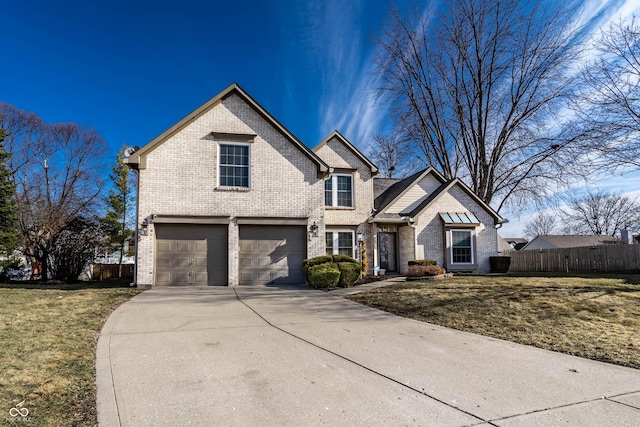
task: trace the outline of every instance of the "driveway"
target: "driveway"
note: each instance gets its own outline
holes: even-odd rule
[[[556,353],[402,318],[345,300],[338,295],[305,288],[249,287],[212,287],[208,288],[157,288],[144,292],[118,308],[106,322],[97,345],[98,418],[100,426],[291,426],[418,425],[468,426],[475,425],[520,426],[538,425],[633,426],[640,425],[640,371]]]

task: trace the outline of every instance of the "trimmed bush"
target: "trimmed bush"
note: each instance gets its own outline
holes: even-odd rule
[[[322,264],[331,263],[333,258],[330,256],[319,256],[312,258],[303,260],[303,274],[305,279],[307,283],[310,283],[309,278],[309,269],[313,266]]]
[[[426,260],[412,260],[408,261],[408,265],[411,266],[417,265],[420,266],[434,266],[438,263],[434,260],[424,259]]]
[[[444,274],[447,272],[444,268],[434,265],[413,265],[409,266],[407,276],[412,277],[435,276]]]
[[[360,277],[361,267],[359,263],[355,262],[339,262],[337,264],[340,271],[340,276],[338,286],[343,287],[349,287],[353,286]]]
[[[338,284],[341,274],[340,270],[336,264],[332,263],[326,263],[309,267],[308,272],[308,281],[310,285],[315,288],[325,288],[334,287]]]
[[[306,266],[311,267],[315,265],[323,264],[332,262],[332,256],[324,255],[326,256],[320,256],[308,259],[303,260],[303,266]]]
[[[507,273],[510,267],[510,257],[506,256],[490,256],[490,269],[492,273]]]
[[[359,263],[357,260],[349,256],[338,254],[333,254],[332,257],[334,263],[347,262]]]
[[[309,259],[303,261],[303,271],[305,279],[309,285],[315,288],[323,288],[339,286],[344,287],[348,287],[353,286],[360,276],[361,266],[359,262],[353,258],[343,255],[334,255],[330,256],[321,256]]]

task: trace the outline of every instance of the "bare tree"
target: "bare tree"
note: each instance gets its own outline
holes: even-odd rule
[[[552,235],[559,231],[559,227],[558,218],[556,214],[548,212],[537,212],[531,220],[526,223],[524,229],[525,235],[530,239],[540,235]]]
[[[588,149],[596,151],[607,167],[628,166],[640,167],[640,24],[634,15],[627,23],[621,20],[610,24],[607,29],[603,30],[596,46],[599,56],[583,69],[584,85],[578,98],[577,121]]]
[[[558,183],[569,178],[569,172],[583,172],[583,168],[567,168],[580,160],[570,139],[558,140],[558,113],[567,103],[571,90],[571,67],[579,52],[580,30],[574,8],[559,8],[555,4],[513,0],[451,0],[441,7],[404,15],[394,8],[384,36],[378,42],[382,52],[379,63],[382,83],[380,90],[393,104],[396,129],[402,137],[414,142],[416,151],[447,178],[462,177],[474,191],[486,203],[496,202],[498,211],[513,197],[540,197],[549,182]]]
[[[416,170],[415,161],[416,160],[411,150],[412,147],[406,141],[402,141],[392,135],[377,134],[373,136],[373,141],[369,149],[371,154],[369,156],[373,163],[380,169],[381,177],[385,178],[402,177],[408,176]]]
[[[86,266],[94,257],[96,248],[102,246],[104,234],[99,222],[95,219],[80,216],[73,219],[48,242],[48,252],[50,264],[51,276],[56,279],[71,283],[76,282]]]
[[[92,129],[86,129],[74,123],[47,124],[32,113],[27,113],[7,104],[0,104],[0,124],[10,135],[6,138],[7,149],[11,150],[11,159],[17,191],[17,200],[24,243],[24,253],[33,260],[32,265],[37,266],[40,271],[34,272],[46,279],[49,273],[49,251],[56,235],[67,227],[74,219],[85,214],[90,215],[94,209],[104,182],[102,169],[105,144],[101,137]]]
[[[640,223],[640,202],[636,199],[601,190],[596,190],[572,196],[568,202],[568,208],[562,211],[563,217],[567,225],[565,232],[576,234],[609,235],[615,236],[618,231],[627,227],[637,227]]]

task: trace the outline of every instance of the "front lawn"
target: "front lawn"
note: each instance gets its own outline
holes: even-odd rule
[[[120,287],[118,282],[53,286],[49,285],[0,285],[0,425],[63,426],[93,426],[97,424],[95,382],[95,350],[99,331],[108,315],[118,306],[141,291],[134,288]],[[22,417],[18,411],[24,415],[28,411],[28,417]]]
[[[640,369],[640,275],[621,275],[605,277],[529,277],[461,276],[435,281],[401,283],[350,296],[351,300],[398,315],[443,326],[588,358]]]

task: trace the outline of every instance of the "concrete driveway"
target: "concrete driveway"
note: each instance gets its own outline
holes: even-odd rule
[[[100,426],[291,426],[418,425],[468,426],[475,425],[520,426],[539,425],[640,426],[640,371],[583,359],[401,318],[345,300],[338,294],[320,292],[307,288],[250,287],[214,287],[210,288],[158,288],[147,291],[118,308],[106,322],[98,342],[97,360],[98,416]]]

